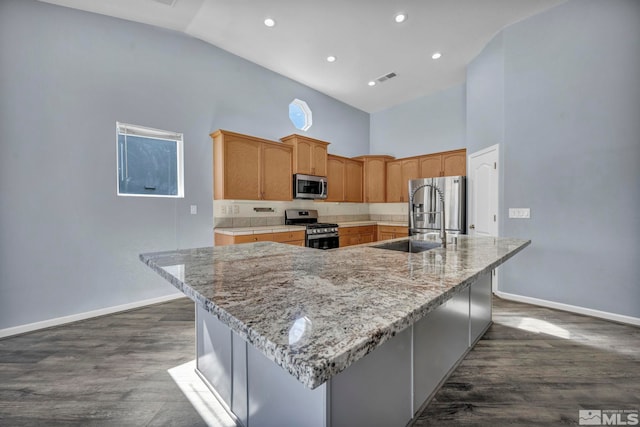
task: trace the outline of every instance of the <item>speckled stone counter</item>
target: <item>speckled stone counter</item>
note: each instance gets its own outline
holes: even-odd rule
[[[420,253],[406,253],[370,247],[376,244],[324,251],[269,242],[144,254],[140,255],[141,260],[270,359],[311,389],[319,386],[470,285],[481,274],[492,270],[528,245],[531,241],[503,238],[475,238],[460,236],[457,244]],[[303,334],[291,340],[291,329],[299,319],[306,319]]]
[[[375,225],[391,226],[404,227],[408,227],[407,222],[388,221],[378,220],[367,220],[363,221],[358,221],[338,222],[338,227],[353,227]]]
[[[217,233],[235,236],[240,235],[262,234],[271,233],[285,232],[290,231],[305,231],[306,227],[302,226],[288,225],[275,225],[273,226],[265,226],[243,227],[236,227],[226,228],[218,227],[214,229],[214,232]]]

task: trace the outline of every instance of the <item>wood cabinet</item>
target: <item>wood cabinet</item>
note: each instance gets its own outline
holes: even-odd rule
[[[420,157],[420,177],[426,178],[430,177],[451,176],[466,175],[466,149],[457,150],[432,154]]]
[[[269,233],[242,235],[231,235],[219,233],[215,233],[214,236],[215,245],[218,246],[266,241],[285,243],[298,246],[305,246],[305,230],[299,231],[292,231]]]
[[[293,148],[293,173],[305,174],[319,176],[327,176],[327,147],[329,143],[297,134],[293,134],[286,137],[280,138],[283,143]]]
[[[339,227],[339,246],[341,247],[374,242],[376,239],[375,225],[368,226]]]
[[[327,178],[328,192],[325,201],[342,202],[363,202],[363,187],[362,183],[363,171],[363,161],[334,155],[327,155]]]
[[[353,159],[363,160],[363,200],[367,203],[382,203],[386,201],[386,176],[387,162],[393,160],[395,157],[384,155],[368,155],[366,156],[359,156]]]
[[[327,197],[324,201],[331,202],[340,202],[345,200],[345,189],[344,185],[345,179],[345,158],[328,154],[327,159]]]
[[[408,227],[377,225],[377,240],[386,240],[398,238],[403,237],[408,237]]]
[[[359,160],[347,159],[345,165],[345,202],[363,202],[363,162]]]
[[[420,178],[420,165],[418,157],[394,160],[386,162],[386,202],[403,202],[408,201],[408,181],[412,179]]]
[[[214,177],[214,199],[251,200],[292,200],[292,148],[284,144],[227,131],[219,130],[211,134],[214,142],[214,157],[213,161]]]

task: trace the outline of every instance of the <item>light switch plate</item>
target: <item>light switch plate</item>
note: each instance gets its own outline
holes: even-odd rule
[[[524,219],[529,219],[530,217],[530,208],[509,208],[509,218]]]
[[[190,205],[190,212],[192,215],[196,215],[197,213],[197,205]]]

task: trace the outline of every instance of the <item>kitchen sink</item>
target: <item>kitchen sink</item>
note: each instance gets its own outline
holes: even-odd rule
[[[417,253],[440,247],[441,247],[441,244],[436,242],[419,241],[415,240],[405,240],[401,241],[389,242],[371,246],[371,247],[381,249],[393,250],[402,252],[406,252]]]

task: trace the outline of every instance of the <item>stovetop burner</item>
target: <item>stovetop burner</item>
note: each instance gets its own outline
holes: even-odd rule
[[[338,224],[332,223],[313,223],[311,224],[306,224],[306,226],[308,229],[317,228],[337,228],[338,226]]]

